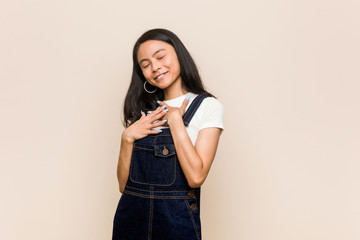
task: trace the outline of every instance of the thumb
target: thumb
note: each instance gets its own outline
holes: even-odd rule
[[[190,96],[187,96],[183,102],[180,108],[182,109],[185,114],[185,110],[189,102],[190,98]]]

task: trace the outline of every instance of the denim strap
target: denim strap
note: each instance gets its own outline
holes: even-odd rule
[[[199,94],[192,102],[183,116],[184,125],[187,127],[195,113],[204,99],[210,95],[206,94]]]

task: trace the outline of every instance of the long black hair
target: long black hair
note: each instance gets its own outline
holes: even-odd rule
[[[133,50],[133,68],[131,82],[124,103],[124,119],[123,123],[126,128],[141,117],[141,111],[153,110],[158,107],[157,100],[163,100],[164,94],[162,89],[158,89],[153,93],[149,93],[144,90],[144,83],[146,80],[138,63],[137,54],[140,45],[146,41],[151,40],[159,40],[167,43],[173,46],[177,55],[180,67],[180,75],[182,79],[182,87],[189,92],[192,92],[196,94],[200,94],[204,93],[213,96],[213,95],[206,91],[203,85],[195,63],[182,42],[174,33],[168,30],[159,28],[157,29],[152,29],[142,34],[135,44]],[[147,86],[150,88],[148,83]]]

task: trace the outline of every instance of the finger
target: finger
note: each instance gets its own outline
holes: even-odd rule
[[[149,119],[151,119],[152,116],[158,114],[156,113],[161,112],[161,109],[157,108],[157,109],[152,111],[150,110],[146,112],[145,116]]]
[[[141,115],[140,119],[144,118],[146,115],[143,111],[141,111]]]
[[[157,134],[163,131],[160,129],[156,129],[158,130],[149,130],[149,134]]]
[[[182,112],[185,112],[186,106],[187,106],[189,102],[190,96],[187,96],[184,100],[180,108],[184,111]]]
[[[167,120],[166,119],[161,121],[156,121],[152,124],[151,128],[155,128],[163,125],[166,124]]]
[[[154,112],[155,115],[162,112],[165,108],[166,109],[167,106],[165,104],[162,106],[157,108]]]
[[[150,118],[148,119],[152,122],[162,117],[162,116],[169,110],[164,108],[166,107],[164,104],[164,106],[157,109],[148,115]]]
[[[162,101],[157,100],[157,102],[160,106],[167,105]]]
[[[168,107],[166,104],[162,104],[164,105],[158,107],[157,110],[160,110],[161,113],[161,109],[167,109]]]

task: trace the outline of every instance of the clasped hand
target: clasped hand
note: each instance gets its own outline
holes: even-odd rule
[[[141,112],[141,117],[127,128],[124,130],[123,135],[129,142],[133,142],[137,140],[145,137],[151,134],[158,134],[162,129],[154,130],[155,128],[180,118],[184,115],[186,107],[189,102],[188,98],[185,99],[180,107],[171,107],[167,105],[161,101],[157,101],[160,107],[153,111],[147,115],[143,112]]]

